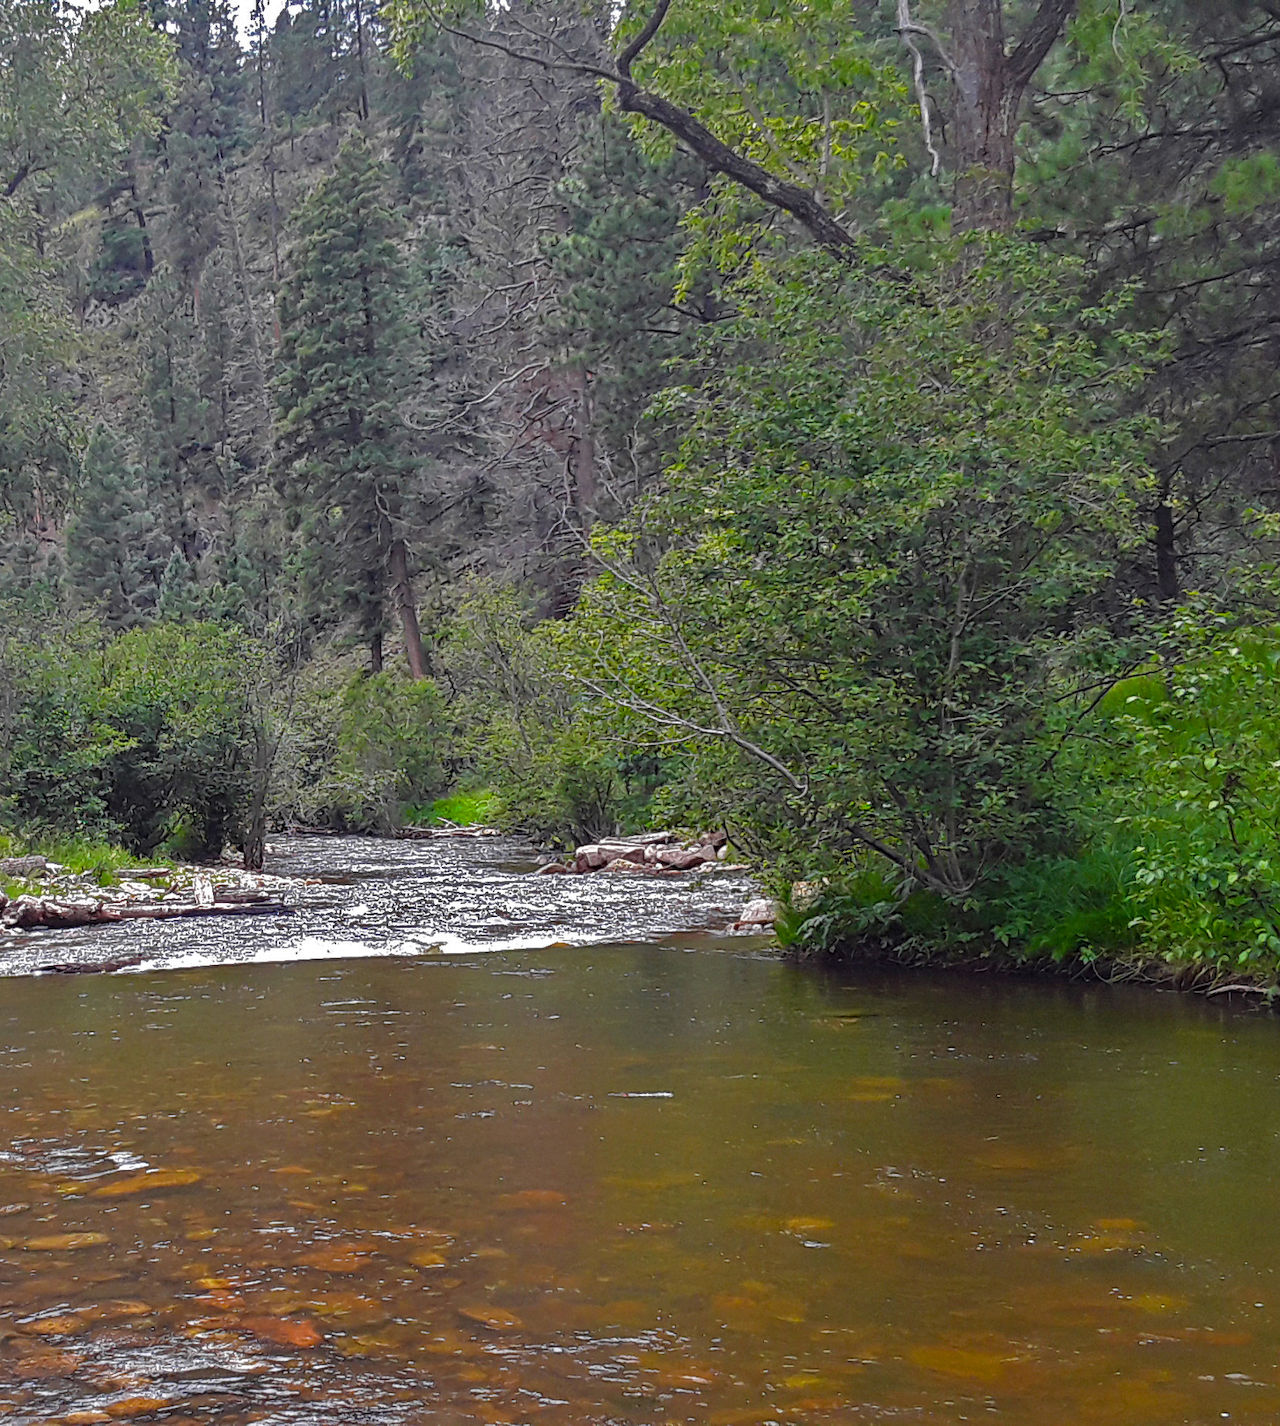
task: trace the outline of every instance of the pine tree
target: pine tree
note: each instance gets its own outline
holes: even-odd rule
[[[173,266],[197,295],[202,264],[223,237],[221,190],[227,164],[242,144],[244,131],[242,54],[232,11],[226,0],[178,0],[168,8],[180,63],[181,88],[171,113],[164,141],[164,157],[170,213],[169,244]]]
[[[156,551],[156,526],[146,501],[142,471],[130,461],[118,440],[101,426],[93,434],[84,454],[77,512],[66,532],[67,579],[76,600],[84,605],[98,608],[109,627],[123,630],[145,621],[155,610],[159,572]]]
[[[362,135],[345,142],[331,172],[297,211],[297,233],[280,302],[281,336],[276,379],[276,470],[311,557],[311,581],[316,592],[356,619],[376,672],[381,668],[383,628],[389,605],[395,608],[403,628],[406,655],[415,678],[424,676],[425,664],[411,578],[409,543],[418,501],[415,479],[419,469],[396,405],[409,376],[409,332],[405,318],[406,270],[397,242],[399,226],[389,200],[386,170]]]

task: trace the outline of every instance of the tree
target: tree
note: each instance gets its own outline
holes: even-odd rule
[[[1005,859],[1025,857],[1067,830],[1050,783],[1056,748],[1116,653],[1095,602],[1130,537],[1149,423],[1123,413],[1143,370],[1133,354],[1106,348],[1117,310],[1084,307],[1072,272],[1047,270],[1030,244],[976,237],[956,247],[868,252],[856,271],[817,254],[755,273],[732,290],[740,313],[707,337],[695,385],[674,397],[688,433],[663,489],[595,545],[605,571],[584,593],[582,609],[564,635],[568,669],[607,719],[639,741],[685,752],[707,793],[775,855],[795,846],[803,859],[875,854],[891,863],[904,883],[963,899]]]
[[[52,377],[70,361],[76,345],[67,302],[48,250],[48,198],[58,182],[100,178],[128,152],[132,139],[156,129],[157,103],[171,79],[168,40],[154,31],[136,6],[121,0],[87,12],[45,0],[0,0],[0,328],[3,332],[3,359],[0,363],[0,505],[26,525],[56,520],[64,497],[75,439],[69,401]]]
[[[394,0],[387,10],[403,58],[426,28],[434,25],[532,64],[593,78],[605,85],[618,109],[659,127],[715,174],[796,219],[820,246],[851,261],[856,244],[841,186],[883,169],[895,146],[893,127],[901,93],[882,54],[849,26],[846,7],[827,1],[802,7],[759,5],[752,0],[674,7],[669,0],[624,5],[607,21],[563,35],[546,16],[506,22],[503,9],[467,3],[434,5],[430,0]],[[1009,39],[1004,0],[945,0],[940,26],[923,23],[906,0],[896,0],[896,29],[910,55],[913,81],[934,173],[941,167],[921,42],[927,40],[952,86],[946,133],[956,175],[956,215],[960,228],[1010,229],[1014,150],[1026,89],[1066,26],[1077,0],[1042,0],[1014,39]]]
[[[1142,401],[1163,413],[1168,431],[1147,513],[1152,537],[1125,579],[1160,601],[1175,602],[1191,589],[1214,587],[1232,602],[1232,570],[1242,550],[1259,544],[1251,510],[1276,507],[1280,397],[1275,375],[1280,356],[1280,307],[1269,274],[1280,260],[1280,113],[1274,79],[1280,59],[1280,14],[1274,6],[1173,2],[1137,10],[1118,31],[1098,11],[1086,8],[1032,100],[1021,208],[1036,239],[1087,256],[1105,285],[1134,284],[1136,322],[1167,335],[1171,358],[1157,371]],[[1260,543],[1267,559],[1273,548],[1269,537]]]
[[[281,483],[296,511],[302,536],[315,556],[315,578],[346,612],[355,614],[368,647],[373,672],[381,670],[383,627],[388,605],[394,608],[402,626],[406,656],[415,678],[425,675],[425,658],[416,614],[410,547],[419,502],[415,479],[418,469],[397,405],[409,372],[409,341],[405,318],[405,263],[396,242],[401,233],[389,201],[386,170],[362,134],[346,140],[331,173],[301,205],[280,304],[281,338],[276,383],[276,464]]]
[[[85,452],[75,514],[66,531],[67,575],[78,602],[99,610],[108,628],[119,630],[139,625],[155,610],[159,580],[155,522],[147,503],[143,474],[110,431],[100,426],[93,432]]]

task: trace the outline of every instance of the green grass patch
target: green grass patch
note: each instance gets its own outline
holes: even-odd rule
[[[105,838],[54,833],[42,834],[0,833],[0,859],[33,856],[41,856],[77,875],[91,875],[102,885],[113,884],[116,871],[155,863],[143,860]],[[5,885],[25,890],[30,890],[28,881],[16,881]],[[30,880],[41,880],[39,874]]]
[[[436,800],[429,807],[409,808],[405,819],[410,825],[435,826],[450,824],[461,826],[492,825],[497,816],[499,808],[499,796],[491,789],[486,788],[458,792]]]

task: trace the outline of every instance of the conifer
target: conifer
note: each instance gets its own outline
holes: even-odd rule
[[[344,143],[332,172],[303,203],[296,217],[296,237],[280,301],[281,337],[276,376],[276,470],[311,559],[313,585],[356,621],[376,672],[381,666],[383,628],[389,608],[396,610],[404,630],[406,654],[415,677],[425,672],[409,564],[409,536],[414,518],[416,464],[396,402],[409,376],[409,329],[405,319],[406,269],[398,244],[400,226],[391,205],[385,167],[361,134]]]
[[[77,511],[66,532],[67,581],[77,602],[99,610],[108,627],[125,630],[144,622],[155,610],[159,572],[155,549],[156,525],[147,504],[142,473],[111,432],[101,426],[95,430],[84,453]]]

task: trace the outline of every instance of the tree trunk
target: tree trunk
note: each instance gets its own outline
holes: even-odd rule
[[[412,677],[416,680],[423,679],[428,675],[421,633],[416,611],[414,591],[408,568],[407,550],[403,539],[395,539],[390,546],[388,564],[392,585],[392,595],[402,626],[405,651]]]
[[[370,649],[370,672],[375,675],[381,673],[384,667],[383,644],[382,630],[378,628],[371,631],[369,635]]]
[[[589,376],[583,364],[577,363],[569,369],[568,380],[575,397],[572,417],[573,429],[569,454],[569,468],[572,486],[572,499],[582,531],[589,531],[597,513],[597,477],[595,444],[592,429],[592,417]]]
[[[1014,168],[1014,140],[1019,96],[1010,96],[1007,73],[1001,0],[952,0],[949,10],[954,105],[947,131],[955,180],[955,215],[958,228],[1008,232],[1013,224],[1012,191]]]
[[[1012,201],[1016,137],[1024,92],[1074,12],[1077,0],[1042,0],[1014,49],[1006,54],[1003,0],[949,0],[946,15],[948,43],[939,47],[952,81],[952,106],[947,131],[948,161],[955,175],[954,219],[957,229],[1007,232],[1014,226]]]
[[[245,868],[249,870],[260,871],[264,865],[266,822],[266,811],[270,786],[274,749],[266,729],[257,721],[254,728],[254,759],[252,792],[247,822],[241,844]]]
[[[1181,593],[1176,557],[1175,528],[1172,508],[1168,502],[1168,487],[1162,483],[1160,491],[1160,501],[1155,510],[1155,542],[1158,590],[1161,600],[1176,601]]]

